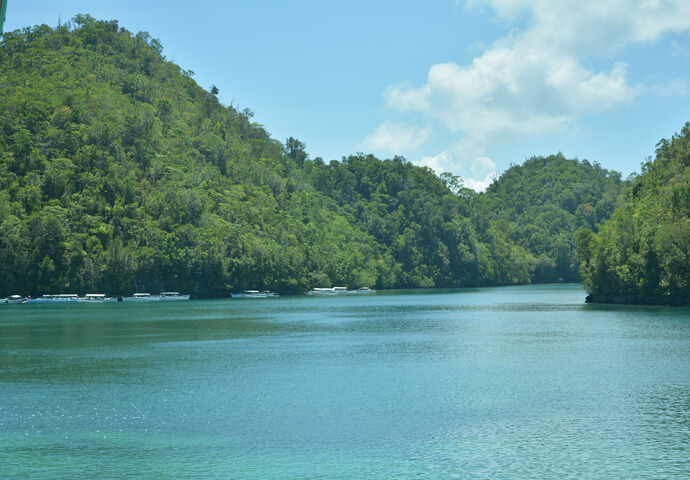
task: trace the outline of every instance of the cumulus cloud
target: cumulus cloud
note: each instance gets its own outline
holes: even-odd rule
[[[413,150],[426,142],[430,136],[431,130],[427,127],[418,127],[402,123],[396,123],[387,121],[378,126],[377,129],[365,139],[364,143],[366,147],[377,151],[396,152]]]
[[[496,164],[487,157],[481,156],[473,159],[470,163],[470,176],[463,177],[463,184],[467,187],[479,191],[485,190],[492,182],[494,177],[498,172]],[[457,164],[451,152],[446,150],[433,157],[426,156],[422,158],[420,165],[428,167],[432,169],[438,174],[445,172],[452,172],[457,169]]]
[[[467,167],[482,155],[488,145],[493,147],[510,142],[563,131],[573,126],[582,115],[615,110],[630,104],[645,91],[669,94],[685,92],[685,82],[652,87],[631,84],[627,76],[628,65],[618,62],[600,70],[591,67],[589,59],[615,55],[622,47],[656,41],[664,34],[690,30],[690,3],[686,0],[582,0],[578,2],[561,2],[550,0],[467,0],[464,5],[472,11],[485,10],[510,25],[521,25],[524,30],[514,29],[511,34],[498,40],[466,66],[451,62],[434,65],[429,69],[426,84],[418,87],[392,85],[383,92],[387,107],[402,114],[420,115],[436,127],[458,136],[457,144],[436,157],[425,157],[423,163],[430,165],[446,165],[451,161]],[[368,139],[371,143],[400,148],[404,145],[420,146],[432,134],[427,128],[420,130],[409,125],[401,126],[385,122]]]
[[[420,162],[421,165],[428,167],[435,171],[438,174],[448,171],[452,171],[454,165],[453,158],[449,151],[444,151],[434,157],[424,156]]]

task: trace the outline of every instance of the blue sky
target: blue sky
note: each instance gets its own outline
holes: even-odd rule
[[[98,19],[115,20],[131,32],[145,31],[162,42],[166,58],[195,73],[195,80],[206,89],[216,84],[221,102],[254,111],[254,119],[280,142],[291,136],[304,142],[312,159],[319,156],[327,161],[358,152],[372,153],[381,159],[401,155],[414,163],[462,176],[468,186],[482,190],[493,175],[532,156],[562,152],[568,158],[587,159],[624,174],[640,173],[640,164],[653,155],[656,143],[677,133],[690,118],[690,2],[686,0],[418,0],[279,1],[159,0],[9,0],[5,31],[43,23],[52,26],[69,21],[76,13],[87,13]]]

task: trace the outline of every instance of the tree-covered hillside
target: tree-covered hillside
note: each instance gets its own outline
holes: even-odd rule
[[[251,122],[251,113],[220,105],[215,96],[199,87],[189,73],[163,58],[160,44],[143,32],[135,35],[119,27],[116,21],[104,22],[82,15],[66,26],[55,29],[43,26],[7,33],[0,45],[0,294],[104,291],[113,295],[138,290],[179,290],[201,295],[220,295],[237,288],[268,288],[283,291],[302,291],[315,284],[376,285],[386,260],[375,241],[336,212],[333,202],[311,188],[300,164],[260,126]]]
[[[532,281],[538,283],[562,281],[569,282],[580,282],[579,265],[577,258],[576,233],[584,227],[596,232],[600,224],[612,215],[623,186],[619,173],[601,168],[598,163],[567,159],[561,154],[546,157],[533,157],[508,169],[476,199],[478,215],[506,235],[508,240],[529,252]]]
[[[590,301],[653,304],[690,305],[690,123],[686,123],[680,134],[669,140],[663,140],[657,145],[656,158],[644,164],[642,172],[628,188],[624,204],[600,230],[598,234],[587,231],[580,232],[579,239],[583,278],[591,294]]]
[[[114,295],[142,291],[178,290],[200,296],[223,296],[236,289],[266,289],[295,293],[319,286],[450,287],[514,284],[572,278],[572,234],[583,225],[593,227],[612,210],[620,176],[583,162],[566,161],[560,157],[534,159],[509,170],[483,195],[464,188],[459,178],[414,165],[399,157],[383,161],[364,153],[325,163],[320,158],[310,159],[304,144],[293,138],[278,143],[262,126],[252,122],[252,113],[218,103],[215,86],[206,91],[194,82],[193,74],[164,59],[161,44],[144,32],[133,34],[112,21],[99,21],[81,14],[71,22],[54,29],[45,25],[7,33],[0,44],[0,295],[103,292]]]
[[[341,212],[360,228],[375,238],[395,262],[392,274],[396,285],[407,287],[414,286],[461,286],[500,285],[530,282],[530,274],[523,250],[509,243],[489,226],[474,222],[472,218],[474,192],[462,187],[459,179],[450,175],[436,176],[432,170],[411,165],[400,157],[389,160],[381,161],[372,156],[359,154],[344,158],[342,162],[333,161],[328,165],[315,165],[312,175],[314,185],[338,203]]]

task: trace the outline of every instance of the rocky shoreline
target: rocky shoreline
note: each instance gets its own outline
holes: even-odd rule
[[[585,303],[608,304],[635,305],[662,306],[690,307],[690,296],[682,298],[654,297],[640,297],[632,295],[628,296],[613,296],[590,294],[585,299]]]

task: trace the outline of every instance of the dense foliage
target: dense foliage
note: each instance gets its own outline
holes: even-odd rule
[[[573,235],[581,226],[595,227],[612,212],[620,176],[584,162],[565,160],[560,156],[531,160],[511,168],[483,195],[462,187],[462,180],[449,174],[438,176],[399,157],[384,161],[362,153],[325,164],[321,158],[310,159],[302,142],[291,137],[283,144],[271,138],[262,126],[252,122],[252,112],[219,104],[215,86],[206,91],[193,81],[193,74],[164,59],[160,43],[144,32],[132,34],[113,21],[99,21],[81,14],[70,23],[54,29],[45,25],[7,33],[0,45],[0,296],[17,293],[35,295],[57,292],[127,294],[136,291],[178,290],[200,296],[226,295],[231,290],[253,288],[297,293],[319,285],[407,287],[502,285],[578,278],[573,273]]]
[[[578,235],[584,281],[591,293],[590,300],[602,302],[647,303],[655,304],[690,305],[690,122],[680,132],[670,140],[663,140],[657,145],[656,158],[644,164],[642,172],[628,188],[625,205],[617,210],[612,217],[597,234],[584,230]]]
[[[250,120],[252,112],[221,106],[214,95],[197,86],[189,73],[163,58],[160,44],[146,33],[132,34],[112,22],[102,22],[81,14],[69,25],[54,29],[44,26],[6,33],[0,48],[0,295],[17,292],[34,295],[42,293],[104,291],[114,295],[140,290],[178,290],[203,295],[219,295],[238,288],[263,288],[298,292],[312,285],[337,281],[349,285],[375,285],[384,260],[375,241],[334,211],[334,203],[310,187],[297,157]]]
[[[612,215],[623,186],[619,173],[602,169],[598,163],[567,159],[561,154],[546,157],[534,157],[527,160],[521,165],[512,166],[482,194],[477,197],[477,206],[480,216],[506,235],[509,241],[521,247],[528,252],[532,282],[539,283],[562,281],[569,282],[580,282],[579,265],[577,257],[576,236],[579,229],[586,228],[596,232],[600,224]]]
[[[314,185],[337,202],[341,211],[356,225],[374,237],[394,261],[392,283],[402,287],[421,286],[467,286],[529,283],[530,275],[523,250],[508,243],[489,226],[484,224],[478,225],[472,218],[474,192],[463,187],[459,178],[448,175],[436,176],[431,169],[410,165],[402,157],[381,161],[372,156],[360,154],[344,158],[342,162],[333,161],[327,166],[315,166],[312,175]]]

